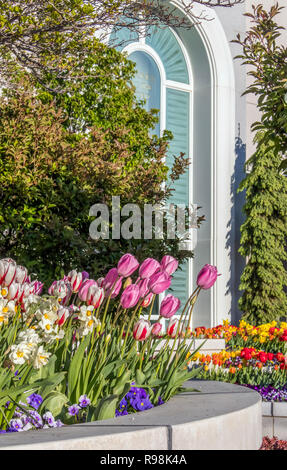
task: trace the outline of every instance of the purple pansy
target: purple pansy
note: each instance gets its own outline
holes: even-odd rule
[[[39,408],[43,401],[43,399],[41,395],[34,393],[29,396],[28,396],[26,400],[29,405],[33,407],[33,408],[37,410]]]
[[[75,416],[79,413],[80,409],[80,406],[78,404],[74,404],[72,405],[68,408],[68,412],[70,415],[71,416]]]
[[[91,402],[87,395],[81,395],[79,399],[79,406],[82,408],[84,408],[90,405]]]

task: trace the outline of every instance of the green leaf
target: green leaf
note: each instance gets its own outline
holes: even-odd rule
[[[55,391],[53,391],[46,397],[41,406],[41,409],[46,409],[48,410],[56,417],[61,413],[64,406],[68,401],[68,397],[65,395],[59,392]]]
[[[104,398],[102,398],[96,408],[93,416],[95,420],[101,420],[110,419],[115,417],[115,413],[116,407],[119,401],[119,396],[117,395],[111,395],[111,396]]]

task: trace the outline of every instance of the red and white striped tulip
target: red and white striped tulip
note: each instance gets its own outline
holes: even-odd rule
[[[167,335],[172,338],[175,338],[177,336],[177,332],[179,320],[175,317],[170,319],[167,329]]]
[[[17,265],[15,261],[9,258],[5,258],[0,260],[0,285],[2,285],[6,287],[9,287],[15,279],[16,275],[16,273]]]
[[[82,272],[77,272],[76,270],[72,270],[69,274],[68,272],[68,280],[70,281],[73,293],[77,293],[79,290],[83,282],[83,276]]]
[[[142,307],[147,308],[151,303],[153,299],[154,294],[153,293],[149,293],[144,299],[141,304]]]
[[[100,286],[93,284],[95,285],[91,285],[88,290],[87,295],[86,303],[89,305],[91,305],[95,307],[93,308],[98,308],[102,303],[103,302],[105,293],[103,288],[99,287]]]
[[[135,340],[139,341],[143,341],[147,339],[150,335],[151,331],[151,327],[150,323],[147,320],[141,319],[134,325],[133,332],[133,336]]]
[[[51,295],[58,297],[59,301],[61,301],[62,305],[66,305],[70,298],[72,294],[72,288],[70,282],[67,280],[57,280],[59,281],[54,281],[50,287],[49,286],[48,293]]]
[[[22,284],[15,282],[13,282],[8,288],[8,292],[7,299],[9,300],[18,301],[22,295],[24,291]]]
[[[57,312],[58,320],[55,322],[60,326],[62,326],[70,315],[70,311],[69,308],[65,307],[61,307]]]
[[[159,336],[163,328],[163,325],[159,322],[157,322],[152,325],[152,329],[151,331],[152,335],[157,336]]]
[[[21,284],[25,283],[27,280],[28,276],[28,272],[26,268],[22,266],[17,265],[16,270],[15,281]]]
[[[98,287],[98,284],[95,280],[91,279],[86,279],[82,284],[79,290],[78,295],[78,296],[82,301],[86,302],[87,300],[88,293],[91,286],[95,286]]]

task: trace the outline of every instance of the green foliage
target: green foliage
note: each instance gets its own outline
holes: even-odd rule
[[[250,85],[247,88],[245,94],[253,94],[257,99],[257,106],[261,114],[260,121],[256,122],[252,125],[251,129],[255,131],[260,131],[264,133],[263,139],[267,146],[271,140],[275,152],[281,153],[282,162],[278,170],[286,169],[287,163],[286,159],[287,143],[287,48],[281,35],[281,33],[284,28],[276,23],[275,18],[280,13],[283,8],[276,3],[271,7],[269,11],[264,10],[262,3],[253,7],[252,13],[245,13],[251,22],[251,26],[244,39],[241,38],[239,33],[235,42],[242,46],[243,53],[236,58],[243,59],[243,64],[248,66],[248,73],[251,77]]]
[[[188,164],[183,155],[176,157],[168,179],[168,169],[163,160],[172,134],[166,132],[162,138],[150,135],[150,131],[157,121],[155,112],[147,113],[136,100],[130,81],[134,73],[134,65],[118,52],[105,46],[94,39],[83,39],[90,54],[82,58],[79,44],[74,51],[74,76],[66,81],[67,92],[54,95],[31,78],[17,71],[13,78],[15,86],[6,90],[0,100],[0,257],[10,256],[26,266],[48,285],[55,278],[60,278],[72,268],[86,269],[96,275],[107,271],[123,251],[134,253],[141,260],[149,256],[160,257],[167,253],[171,253],[180,260],[193,255],[179,250],[179,240],[152,240],[144,244],[139,240],[92,240],[89,236],[89,229],[92,219],[89,215],[90,207],[98,202],[110,205],[113,194],[121,197],[121,206],[130,201],[142,207],[144,203],[163,203],[171,193],[171,185],[185,170]],[[56,86],[60,79],[47,74],[45,80],[51,85]],[[82,80],[76,80],[81,71]]]
[[[244,291],[239,303],[240,308],[244,313],[243,317],[247,322],[257,325],[277,320],[286,315],[287,307],[287,297],[284,287],[286,283],[286,269],[283,263],[287,261],[286,247],[287,225],[287,179],[278,171],[281,161],[281,157],[271,141],[268,147],[265,143],[266,136],[261,134],[256,137],[257,150],[247,163],[251,168],[250,172],[242,182],[239,188],[240,191],[246,190],[246,203],[244,207],[246,219],[241,228],[241,242],[240,253],[248,260],[241,278],[240,289]]]
[[[193,17],[196,18],[193,8],[194,3],[201,3],[214,6],[229,6],[239,3],[244,0],[193,0],[188,4],[183,0],[179,0],[187,16],[178,15],[178,10],[170,6],[169,2],[139,0],[135,2],[130,0],[0,0],[0,63],[1,71],[0,82],[5,76],[9,82],[10,73],[16,63],[33,74],[37,79],[41,81],[43,71],[54,71],[58,76],[65,77],[73,71],[74,62],[70,52],[76,43],[81,43],[83,37],[92,37],[95,33],[103,39],[107,37],[107,32],[115,28],[126,28],[134,33],[139,32],[145,27],[163,25],[190,29],[192,25],[188,13],[192,13]],[[82,47],[82,54],[86,55],[85,47]],[[202,20],[202,14],[197,18]]]

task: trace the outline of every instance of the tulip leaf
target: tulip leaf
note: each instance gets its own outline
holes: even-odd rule
[[[119,396],[117,395],[112,395],[105,398],[102,398],[96,408],[94,412],[93,420],[101,420],[110,419],[115,417],[115,412],[117,404],[119,401]]]
[[[46,409],[50,411],[53,415],[55,417],[56,417],[61,413],[64,406],[68,401],[68,397],[65,395],[61,393],[56,391],[52,391],[46,398],[43,402],[41,406],[41,409]]]

